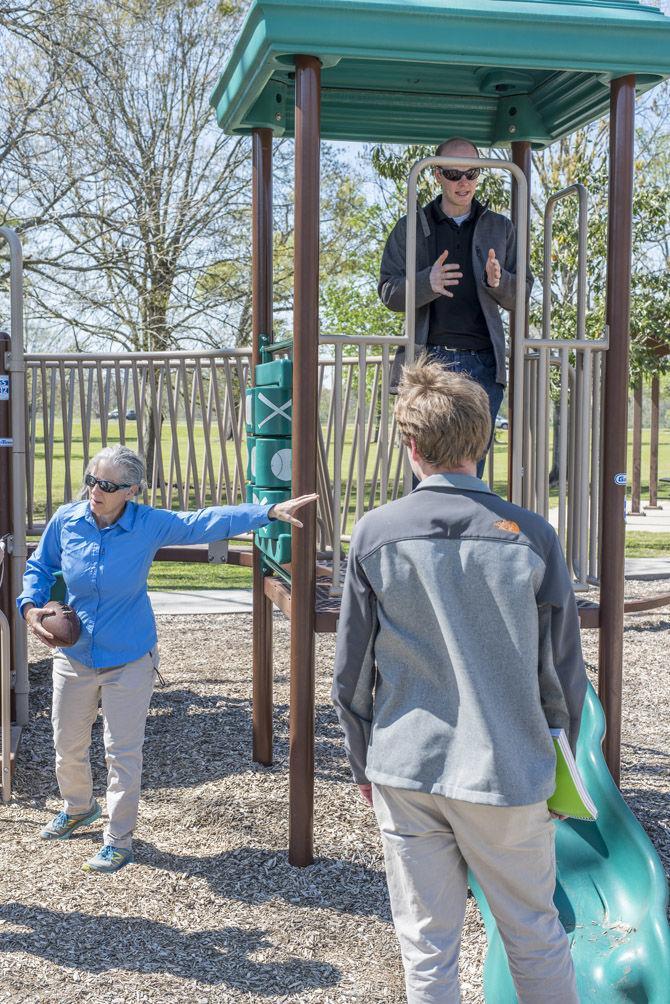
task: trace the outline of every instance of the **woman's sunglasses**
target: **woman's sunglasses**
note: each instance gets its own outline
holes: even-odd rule
[[[439,168],[440,172],[445,179],[449,181],[455,182],[459,181],[463,177],[470,181],[474,181],[480,175],[480,168],[475,168],[464,171]]]
[[[95,478],[92,474],[86,474],[84,480],[87,487],[91,488],[91,489],[97,485],[104,493],[114,493],[123,488],[128,488],[133,487],[129,484],[118,484],[108,480]]]

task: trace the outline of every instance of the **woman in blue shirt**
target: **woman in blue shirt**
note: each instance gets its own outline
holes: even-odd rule
[[[156,626],[147,591],[147,578],[156,551],[163,546],[207,543],[258,529],[274,518],[301,526],[294,512],[317,498],[313,494],[274,505],[216,506],[192,512],[175,512],[133,504],[146,484],[143,458],[123,445],[102,449],[88,465],[85,480],[87,499],[61,506],[50,521],[26,569],[18,605],[31,631],[54,651],[52,720],[56,755],[56,775],[65,807],[40,833],[44,839],[67,839],[77,829],[98,820],[102,811],[93,797],[89,752],[92,727],[100,700],[103,714],[105,751],[108,770],[107,809],[109,818],[101,851],[83,865],[85,870],[112,873],[132,861],[132,835],[138,812],[145,724],[158,662]],[[42,621],[57,571],[62,571],[67,590],[67,600],[79,617],[82,632],[75,645],[60,651]]]

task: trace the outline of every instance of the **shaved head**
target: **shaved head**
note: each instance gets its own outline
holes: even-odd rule
[[[452,137],[441,143],[436,149],[435,156],[455,156],[459,155],[479,157],[479,151],[471,142],[464,138],[458,137]]]

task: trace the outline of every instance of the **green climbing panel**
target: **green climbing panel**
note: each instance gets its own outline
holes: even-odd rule
[[[256,382],[246,393],[247,467],[247,500],[259,504],[275,504],[291,497],[292,462],[291,440],[292,424],[292,362],[288,359],[278,359],[257,365],[255,370]],[[275,521],[256,532],[255,538],[258,548],[277,564],[285,564],[291,561],[291,526],[287,523]]]

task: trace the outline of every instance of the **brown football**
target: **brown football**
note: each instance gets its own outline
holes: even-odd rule
[[[50,612],[42,618],[42,623],[44,628],[53,635],[54,643],[60,647],[65,648],[74,645],[79,638],[81,627],[79,619],[74,609],[67,605],[55,600],[47,603],[44,608]]]

